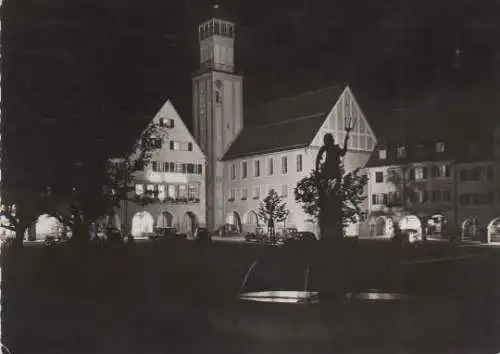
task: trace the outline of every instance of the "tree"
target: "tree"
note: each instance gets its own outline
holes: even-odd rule
[[[155,201],[156,192],[146,191],[144,198],[138,199],[130,195],[134,185],[134,173],[141,171],[149,164],[154,153],[161,148],[167,136],[166,129],[152,121],[143,131],[130,150],[121,157],[110,159],[103,154],[97,164],[95,159],[80,163],[76,185],[66,197],[69,205],[69,216],[57,215],[60,221],[71,227],[74,241],[85,241],[89,239],[89,229],[91,224],[104,217],[111,217],[117,208],[120,208],[122,201],[131,201],[145,205]]]
[[[272,238],[274,235],[274,222],[281,222],[285,220],[289,213],[286,206],[286,202],[283,202],[282,199],[274,189],[271,189],[265,199],[259,204],[258,214],[264,221],[268,225]]]
[[[360,167],[352,172],[343,175],[342,181],[337,192],[337,196],[342,202],[342,222],[344,227],[353,222],[357,222],[359,218],[364,216],[364,212],[361,208],[362,203],[366,198],[364,191],[369,178],[365,175],[360,175]],[[299,181],[294,191],[295,200],[301,204],[305,213],[309,215],[314,219],[318,219],[320,208],[320,185],[325,182],[322,176],[317,171],[313,170],[310,175],[305,177]],[[331,192],[334,190],[330,184],[329,191]]]

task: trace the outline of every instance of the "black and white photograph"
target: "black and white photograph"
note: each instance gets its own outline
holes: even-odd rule
[[[210,0],[2,0],[0,7],[0,258],[1,300],[0,353],[11,354],[215,353],[224,354],[500,354],[500,0],[472,0]]]

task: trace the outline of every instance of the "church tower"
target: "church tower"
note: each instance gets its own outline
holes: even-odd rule
[[[212,230],[224,225],[224,198],[223,181],[224,165],[221,160],[224,154],[243,127],[243,77],[234,72],[234,56],[235,24],[220,18],[216,15],[199,25],[198,32],[198,37],[200,52],[200,68],[194,75],[192,80],[193,94],[193,125],[194,137],[207,157],[206,177],[207,227]],[[217,4],[213,7],[217,11]]]

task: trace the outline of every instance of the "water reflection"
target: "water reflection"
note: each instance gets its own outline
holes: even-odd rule
[[[314,304],[319,303],[319,292],[313,291],[274,290],[270,291],[262,291],[243,293],[237,298],[240,300],[247,301],[273,303],[284,303],[307,304]],[[409,298],[407,294],[390,292],[386,292],[378,290],[370,290],[363,292],[353,292],[345,294],[345,299],[349,301],[355,301],[353,300],[373,302],[379,301],[384,302],[407,300]]]
[[[239,297],[240,300],[260,302],[283,303],[294,303],[298,304],[313,303],[318,303],[318,292],[302,291],[260,291],[258,292],[253,292],[241,294]]]

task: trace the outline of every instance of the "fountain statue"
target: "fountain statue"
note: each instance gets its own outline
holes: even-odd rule
[[[345,119],[345,129],[346,133],[343,148],[336,144],[333,136],[330,132],[324,135],[324,143],[321,147],[317,155],[316,162],[316,175],[318,179],[319,197],[319,212],[318,219],[321,239],[323,244],[321,248],[323,254],[322,256],[325,282],[324,287],[331,288],[332,284],[338,291],[343,292],[343,277],[341,277],[342,271],[344,267],[342,260],[343,254],[342,250],[343,238],[343,216],[342,212],[343,202],[343,197],[341,191],[342,183],[342,179],[344,171],[342,159],[346,154],[350,133],[354,127],[355,123],[350,117]]]

